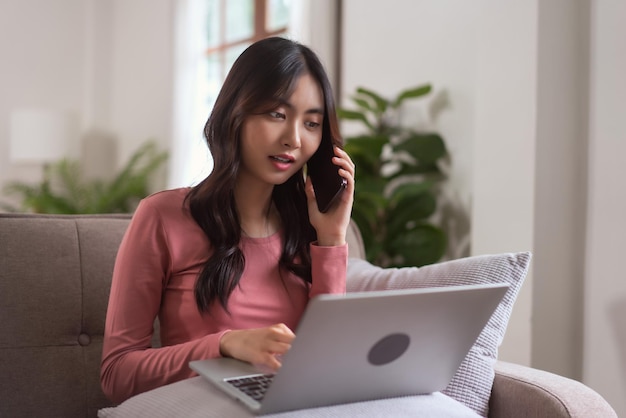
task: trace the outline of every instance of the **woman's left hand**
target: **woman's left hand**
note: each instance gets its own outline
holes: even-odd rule
[[[339,175],[347,181],[347,186],[340,196],[338,201],[325,213],[320,212],[315,199],[314,189],[310,177],[306,178],[306,191],[308,203],[308,208],[310,221],[317,233],[317,245],[324,246],[337,246],[345,244],[347,229],[350,223],[354,194],[354,184],[355,166],[347,153],[338,147],[334,147],[334,153],[333,162],[338,168]]]

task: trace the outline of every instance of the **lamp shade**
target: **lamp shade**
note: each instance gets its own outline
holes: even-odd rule
[[[10,119],[10,160],[14,162],[49,162],[61,159],[66,156],[73,137],[77,134],[77,124],[70,114],[54,110],[41,109],[13,110]]]

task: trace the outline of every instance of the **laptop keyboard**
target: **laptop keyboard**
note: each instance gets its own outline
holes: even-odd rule
[[[265,374],[263,375],[256,375],[248,377],[240,378],[226,379],[227,382],[257,401],[261,401],[263,398],[267,389],[270,385],[274,376],[273,374]]]

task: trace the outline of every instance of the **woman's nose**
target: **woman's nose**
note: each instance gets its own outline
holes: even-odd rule
[[[295,149],[300,148],[301,144],[300,132],[299,128],[297,124],[292,124],[285,134],[283,140],[283,145],[286,147]]]

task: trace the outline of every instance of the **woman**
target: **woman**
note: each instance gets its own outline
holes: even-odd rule
[[[348,155],[341,149],[332,91],[323,67],[314,53],[307,47],[282,38],[269,38],[253,44],[237,59],[225,81],[205,128],[205,136],[214,161],[214,170],[196,187],[159,192],[143,200],[134,215],[118,252],[107,313],[101,371],[101,384],[106,395],[115,402],[121,402],[136,394],[192,376],[188,361],[219,356],[227,356],[274,369],[280,367],[280,355],[288,351],[295,336],[293,332],[310,298],[320,293],[344,293],[347,262],[346,234],[350,218],[354,187],[354,166]],[[336,205],[324,214],[318,210],[310,177],[304,180],[303,167],[324,140],[335,144],[334,162],[340,175],[347,181],[347,187]],[[162,348],[151,348],[154,321],[158,316]]]

